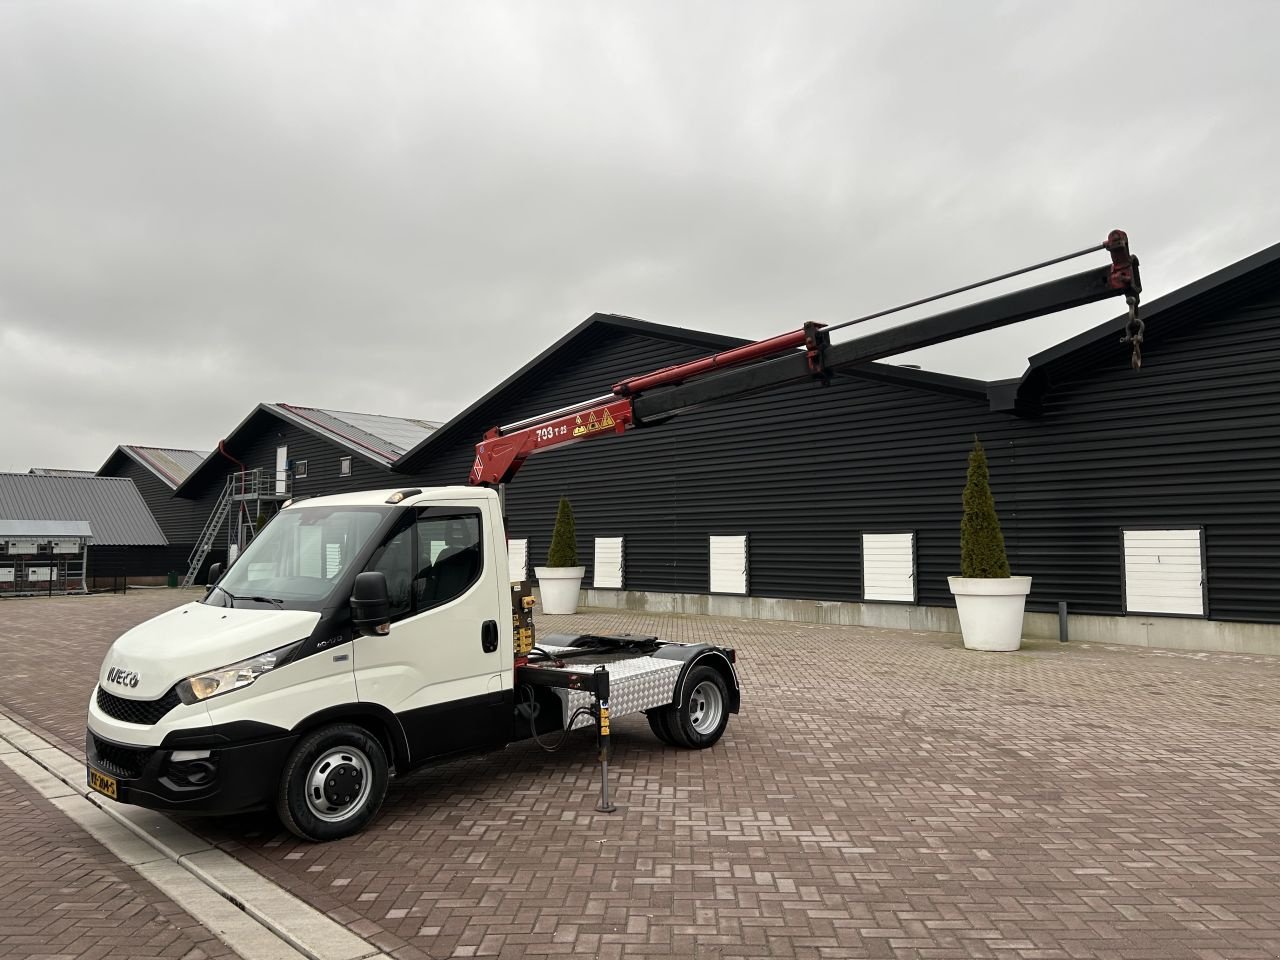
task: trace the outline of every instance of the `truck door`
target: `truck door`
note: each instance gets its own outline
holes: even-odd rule
[[[366,568],[383,572],[388,582],[392,613],[390,631],[387,635],[356,638],[354,659],[359,700],[383,705],[398,716],[408,738],[412,761],[505,743],[511,727],[512,695],[509,682],[511,653],[510,630],[498,629],[499,572],[505,582],[506,570],[498,570],[481,506],[460,504],[410,508],[373,555]]]

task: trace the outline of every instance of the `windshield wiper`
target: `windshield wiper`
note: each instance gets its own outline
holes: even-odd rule
[[[254,602],[274,604],[278,609],[283,609],[284,603],[283,599],[260,596],[253,596],[247,597],[234,595],[220,585],[215,585],[214,589],[221,590],[232,602],[232,606],[234,609],[234,602],[248,600]]]

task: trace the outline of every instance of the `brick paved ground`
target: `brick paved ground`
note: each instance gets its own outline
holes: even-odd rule
[[[616,723],[618,816],[602,817],[591,810],[597,784],[589,736],[552,758],[528,746],[415,774],[395,783],[378,824],[357,838],[322,846],[297,843],[264,816],[190,823],[253,866],[404,960],[424,956],[771,957],[1070,958],[1241,960],[1280,956],[1280,701],[1280,659],[1037,643],[1017,654],[965,653],[955,637],[827,626],[595,613],[575,618],[543,618],[542,628],[653,631],[673,639],[733,642],[740,650],[746,705],[719,746],[701,754],[660,747],[641,719]],[[80,747],[84,704],[109,637],[176,600],[164,591],[139,596],[0,603],[0,702]]]
[[[164,895],[113,856],[4,765],[0,763],[0,958],[87,960],[94,958],[232,958],[236,955]]]

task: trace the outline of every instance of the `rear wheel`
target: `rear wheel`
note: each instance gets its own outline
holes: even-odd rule
[[[277,804],[277,811],[282,822],[292,833],[306,840],[325,841],[345,837],[360,831],[376,816],[386,792],[389,774],[385,752],[376,738],[363,728],[352,724],[337,724],[321,728],[303,737],[285,763]]]
[[[653,733],[663,743],[674,746],[679,745],[668,729],[667,724],[669,706],[648,711],[646,715]]]
[[[672,743],[688,748],[703,749],[711,746],[720,739],[727,725],[730,711],[730,702],[727,685],[719,672],[710,666],[696,666],[691,670],[684,683],[680,701],[665,709],[663,719]]]

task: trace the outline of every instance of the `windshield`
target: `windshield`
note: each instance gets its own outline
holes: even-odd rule
[[[319,608],[328,598],[351,564],[355,562],[387,514],[388,508],[348,506],[301,506],[285,510],[275,517],[249,545],[211,593],[206,602],[221,606],[255,606],[265,604],[281,607]]]

